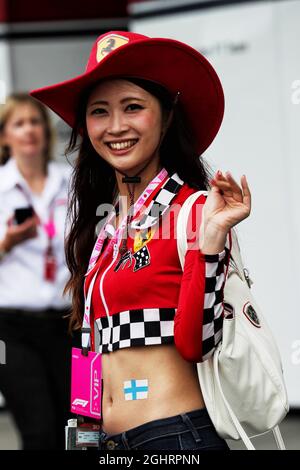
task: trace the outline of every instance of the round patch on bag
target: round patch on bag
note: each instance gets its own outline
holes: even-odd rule
[[[254,308],[250,303],[251,302],[247,302],[244,306],[243,311],[245,315],[252,324],[257,327],[260,328],[261,326],[258,316]]]

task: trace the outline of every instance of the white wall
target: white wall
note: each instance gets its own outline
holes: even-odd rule
[[[300,406],[300,308],[298,302],[298,292],[300,288],[300,253],[298,248],[300,239],[300,216],[298,186],[300,166],[299,153],[300,104],[292,104],[292,92],[300,102],[300,94],[292,88],[293,81],[300,80],[300,66],[298,46],[300,42],[300,2],[296,0],[277,2],[256,2],[150,18],[132,20],[130,30],[155,37],[168,37],[186,42],[206,55],[215,67],[223,83],[226,103],[224,121],[218,136],[204,155],[215,169],[231,170],[238,181],[243,173],[247,175],[252,195],[252,211],[250,217],[237,226],[244,258],[254,282],[253,292],[273,331],[282,354],[283,364],[291,406]]]
[[[6,97],[11,90],[12,82],[11,74],[10,59],[10,51],[8,41],[2,40],[0,42],[0,105],[6,102]],[[6,25],[0,23],[0,34],[6,32]]]

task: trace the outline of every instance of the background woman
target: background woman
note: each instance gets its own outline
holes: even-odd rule
[[[224,106],[222,88],[215,71],[202,55],[185,44],[167,39],[148,38],[139,34],[117,31],[100,36],[93,46],[85,73],[67,82],[31,92],[36,97],[47,104],[73,127],[69,151],[75,148],[78,135],[82,136],[74,176],[71,206],[72,226],[67,244],[67,261],[72,274],[67,286],[73,296],[71,326],[79,328],[85,311],[85,327],[90,309],[84,310],[83,300],[91,291],[92,345],[94,349],[94,327],[99,331],[99,350],[102,354],[103,387],[101,449],[228,449],[226,442],[217,434],[205,407],[197,374],[196,363],[208,358],[221,338],[223,311],[223,291],[229,259],[228,235],[231,227],[250,214],[250,193],[245,177],[241,178],[242,189],[229,173],[216,173],[208,197],[200,196],[191,210],[191,233],[197,240],[191,240],[182,273],[176,246],[176,223],[178,210],[189,195],[199,189],[209,189],[209,174],[202,158],[197,158],[213,140],[221,124]],[[104,219],[98,241],[93,249],[100,205],[114,202],[115,209]]]
[[[24,93],[15,93],[8,97],[1,109],[0,122],[0,327],[0,339],[6,343],[6,364],[0,367],[0,389],[5,398],[7,408],[11,411],[22,438],[23,449],[64,449],[64,428],[70,407],[69,402],[69,371],[71,338],[67,333],[67,320],[62,317],[70,312],[70,299],[63,297],[63,291],[68,275],[64,252],[64,240],[69,174],[69,168],[52,161],[52,144],[53,136],[47,111],[41,103]]]

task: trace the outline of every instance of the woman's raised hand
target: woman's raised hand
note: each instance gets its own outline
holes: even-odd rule
[[[227,234],[231,228],[249,216],[251,209],[251,194],[245,174],[241,178],[241,187],[228,171],[224,174],[219,170],[210,182],[211,188],[208,193],[202,212],[203,217],[200,232],[200,249],[205,253],[216,253],[221,251],[224,247]]]
[[[206,230],[210,224],[215,228],[221,231],[228,232],[230,228],[249,216],[251,209],[251,194],[245,174],[241,178],[241,187],[228,171],[224,174],[218,170],[211,182],[211,189],[208,194],[206,202],[204,206],[205,216],[205,220]]]

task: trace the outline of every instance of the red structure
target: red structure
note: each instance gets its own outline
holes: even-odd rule
[[[55,21],[62,20],[77,20],[101,18],[127,18],[127,0],[110,1],[86,0],[83,2],[75,2],[72,0],[45,0],[39,3],[32,0],[23,1],[25,0],[0,0],[0,22],[12,23],[25,22]]]

